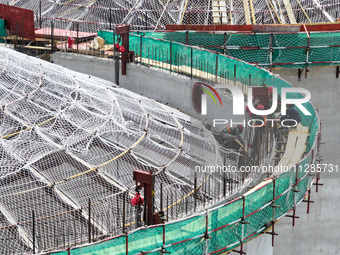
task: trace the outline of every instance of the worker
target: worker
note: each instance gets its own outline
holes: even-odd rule
[[[252,124],[252,126],[257,128],[258,130],[262,130],[264,127],[266,123],[266,116],[264,115],[257,115],[253,114],[252,119],[254,120]],[[258,110],[265,110],[265,107],[261,104],[260,104],[255,108]]]
[[[239,150],[242,146],[243,148],[243,141],[241,137],[241,135],[243,131],[243,127],[242,125],[239,125],[235,126],[227,126],[219,132],[219,140],[221,144],[225,147],[230,148],[234,148],[232,149]]]
[[[253,120],[252,125],[254,128],[254,134],[252,139],[252,143],[247,146],[250,147],[252,149],[251,154],[252,159],[254,160],[256,156],[258,151],[258,147],[262,142],[262,134],[265,128],[266,122],[266,116],[264,115],[257,115],[253,114],[252,117]],[[261,104],[259,104],[256,108],[259,110],[263,110],[266,108]]]
[[[269,108],[272,107],[273,99],[273,86],[269,86],[271,87],[268,87],[268,97],[269,99],[268,104]],[[280,111],[281,103],[281,98],[279,94],[277,96],[277,106],[274,112],[278,112]]]
[[[136,196],[131,199],[131,205],[135,207],[136,217],[136,223],[137,227],[141,227],[142,225],[142,216],[141,214],[143,210],[142,206],[144,205],[144,199],[141,195],[140,193],[141,187],[138,185],[135,190],[136,191],[135,195]],[[144,218],[145,220],[145,217]]]
[[[285,120],[288,120],[283,123],[286,125],[284,126],[289,126],[292,128],[296,127],[299,122],[300,124],[301,120],[301,116],[299,112],[294,106],[294,104],[288,104],[287,106],[286,115],[281,115],[280,113],[280,119],[281,121]],[[290,120],[287,119],[292,119]],[[294,120],[296,121],[293,121]]]

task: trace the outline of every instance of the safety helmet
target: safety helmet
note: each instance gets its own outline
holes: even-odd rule
[[[244,127],[242,125],[238,125],[237,128],[242,132]]]
[[[260,103],[257,107],[258,110],[264,110],[264,106],[261,104]]]

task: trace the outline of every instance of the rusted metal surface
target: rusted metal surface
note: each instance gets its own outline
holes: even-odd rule
[[[35,34],[34,15],[33,11],[21,8],[11,6],[4,4],[0,4],[0,16],[5,19],[5,22],[8,30],[9,30],[12,35],[16,35],[20,37],[23,35],[24,38],[34,41],[35,39]]]

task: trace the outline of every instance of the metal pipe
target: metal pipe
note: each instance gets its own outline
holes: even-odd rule
[[[36,252],[36,233],[35,218],[35,213],[33,209],[32,211],[32,226],[33,242],[33,254],[37,253]]]
[[[89,198],[88,203],[88,242],[91,243],[91,201]]]

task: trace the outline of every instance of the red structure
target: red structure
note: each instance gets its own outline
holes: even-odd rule
[[[35,40],[35,32],[34,15],[33,11],[21,8],[11,6],[3,4],[0,4],[0,16],[5,19],[6,24],[8,29],[12,35],[16,35],[19,37],[23,37],[30,40]]]
[[[121,53],[122,71],[122,75],[126,75],[126,63],[130,62],[129,61],[129,35],[130,29],[129,25],[123,25],[119,26],[116,26],[115,31],[115,32],[121,39],[121,44],[124,49],[123,53],[119,50]]]
[[[144,189],[145,203],[146,217],[145,217],[147,224],[148,225],[152,225],[156,223],[154,217],[154,186],[155,178],[153,174],[154,173],[150,173],[138,170],[134,170],[133,175],[133,180],[135,180],[138,187],[138,182],[140,187]]]

